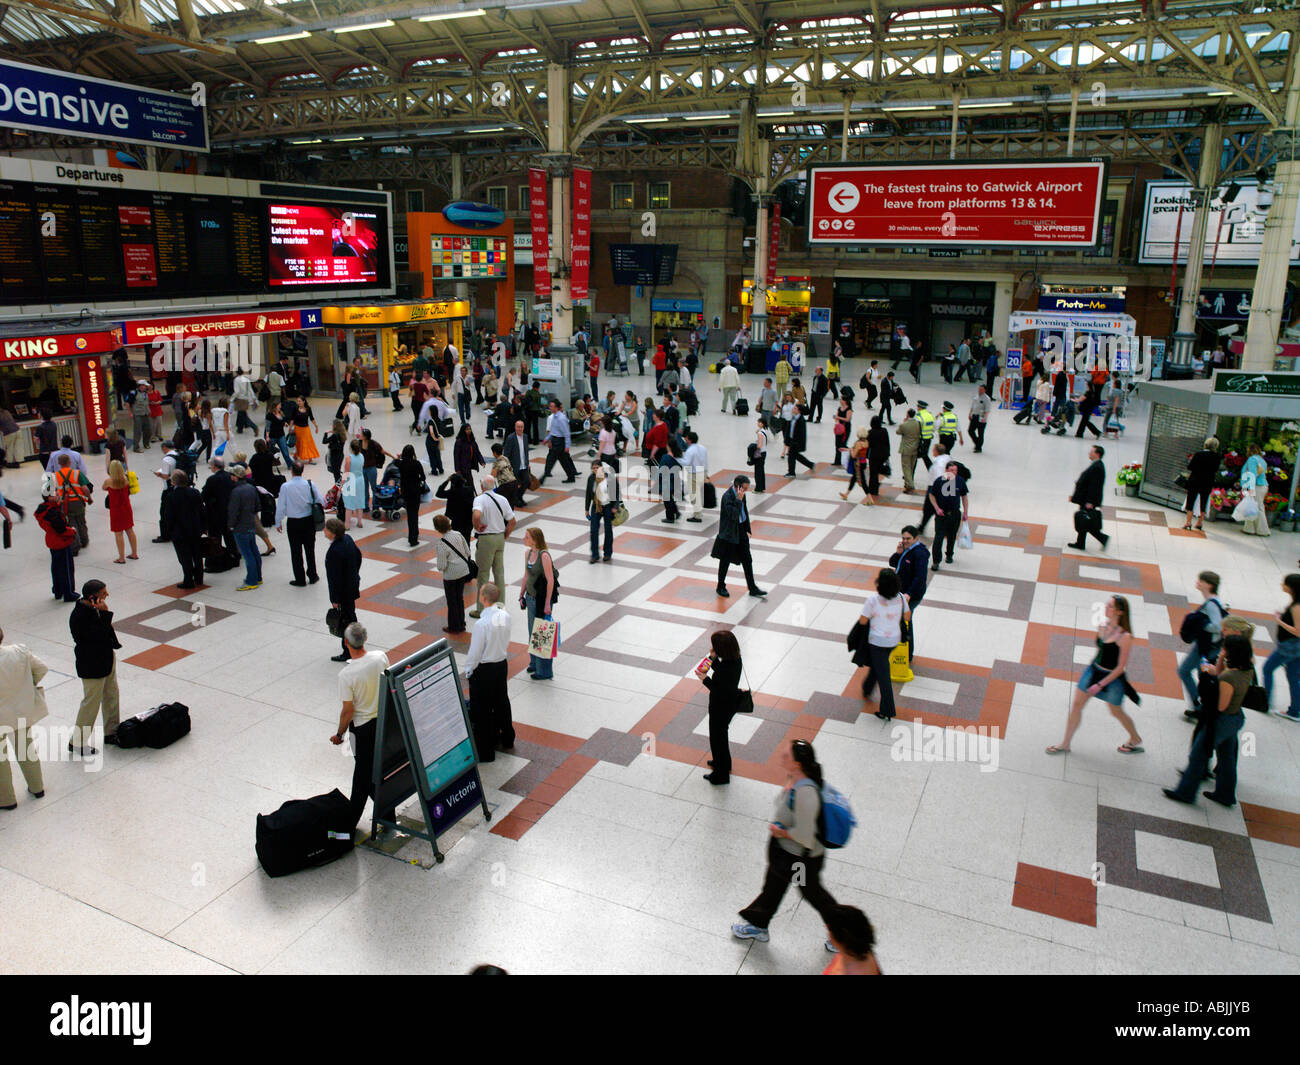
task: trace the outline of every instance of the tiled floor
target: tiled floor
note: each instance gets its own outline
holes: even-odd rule
[[[1088,446],[1020,429],[996,412],[981,456],[967,451],[975,546],[936,576],[918,616],[915,679],[900,688],[894,726],[875,719],[842,641],[876,572],[921,504],[891,480],[874,508],[839,500],[844,475],[829,465],[830,421],[809,429],[818,471],[789,480],[774,453],[767,496],[752,496],[755,570],[769,597],[749,599],[735,571],[729,600],[714,596],[716,511],[699,524],[661,525],[662,508],[633,498],[610,564],[589,566],[581,483],[550,482],[520,519],[544,529],[563,574],[563,648],[552,684],[535,685],[524,674],[525,618],[512,609],[511,693],[519,741],[481,770],[494,816],[473,818],[431,871],[366,850],[319,870],[271,881],[253,855],[254,817],[292,799],[350,785],[352,756],[328,742],[339,711],[325,584],[293,589],[283,537],[258,592],[236,593],[240,570],[208,576],[208,587],[183,595],[172,550],[156,544],[157,481],[145,475],[135,500],[143,560],[114,568],[103,508],[91,510],[92,544],[77,560],[77,578],[109,581],[117,629],[124,714],[176,699],[192,707],[194,733],[164,751],[109,751],[101,760],[46,763],[46,797],[0,813],[0,888],[24,919],[3,933],[0,972],[460,972],[487,960],[517,972],[816,973],[826,964],[818,916],[794,894],[786,899],[767,945],[734,941],[728,927],[759,887],[781,746],[799,736],[814,742],[830,780],[850,797],[861,824],[849,846],[830,855],[824,878],[834,896],[869,912],[886,972],[1300,972],[1300,727],[1252,713],[1243,732],[1238,808],[1174,805],[1161,795],[1183,765],[1190,729],[1182,720],[1176,630],[1199,569],[1218,569],[1232,610],[1265,625],[1279,605],[1279,576],[1297,568],[1297,537],[1242,538],[1228,522],[1183,535],[1175,514],[1115,495],[1105,509],[1112,541],[1105,555],[1071,552],[1069,490]],[[432,506],[420,518],[427,542],[412,552],[395,526],[366,522],[361,613],[374,645],[400,657],[440,636],[447,605],[432,561]],[[46,686],[53,724],[71,725],[79,699],[64,606],[49,599],[46,551],[30,518],[0,561],[4,639],[27,644],[52,667]],[[1089,707],[1070,756],[1050,758],[1103,601],[1118,592],[1130,598],[1138,638],[1130,667],[1146,754],[1116,754],[1123,733],[1097,703]],[[757,710],[732,726],[733,779],[725,789],[707,785],[706,693],[690,674],[719,625],[737,630]],[[721,487],[741,468],[752,422],[719,414],[706,376],[698,428]],[[390,450],[407,442],[407,420],[376,405],[370,426]],[[37,500],[36,470],[6,472],[0,489],[30,507]],[[1138,433],[1108,445],[1108,469],[1142,458]],[[967,390],[929,382],[917,392],[934,406],[952,392],[962,414]],[[507,578],[518,583],[524,551],[516,535],[506,548]],[[131,459],[145,474],[158,455]],[[647,379],[613,383],[646,392]]]

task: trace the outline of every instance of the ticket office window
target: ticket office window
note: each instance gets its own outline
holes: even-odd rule
[[[684,332],[688,333],[698,325],[700,317],[697,313],[678,311],[661,311],[653,311],[653,324],[658,334],[664,331]]]
[[[0,365],[0,405],[8,408],[19,422],[39,420],[41,408],[48,408],[55,416],[76,414],[78,410],[76,376],[72,360],[51,360],[41,362]]]

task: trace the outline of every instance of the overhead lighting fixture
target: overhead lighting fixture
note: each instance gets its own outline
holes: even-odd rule
[[[394,21],[390,19],[386,19],[375,22],[334,27],[333,32],[337,34],[342,34],[388,28],[395,25]]]
[[[685,121],[714,121],[727,119],[732,116],[728,113],[719,113],[715,114],[710,114],[683,116]]]
[[[792,117],[796,114],[793,110],[783,111],[763,111],[761,110],[756,113],[758,118]]]
[[[452,11],[417,17],[416,21],[426,23],[473,17],[480,17],[486,15],[486,11],[482,7],[460,11]]]
[[[313,139],[302,139],[292,140],[288,143],[292,145],[303,145],[318,144],[322,143],[322,138],[315,138]]]
[[[1207,93],[1208,96],[1222,97],[1234,95],[1230,91],[1222,90],[1214,90]]]
[[[628,118],[624,120],[626,123],[633,124],[665,123],[670,120],[666,117],[646,117],[642,118]]]
[[[978,109],[997,108],[1010,106],[1010,102],[969,102],[962,100],[959,104],[959,109]]]
[[[483,128],[477,128],[467,129],[463,132],[467,134],[475,134],[501,132],[505,131],[505,127],[485,127]]]
[[[255,43],[264,45],[308,38],[312,35],[309,31],[303,30],[297,32],[257,38],[253,38],[251,43]]]
[[[895,103],[897,104],[884,104],[880,105],[881,110],[888,111],[919,111],[938,110],[938,105]]]
[[[352,142],[365,140],[363,136],[347,136],[345,137],[337,137],[331,138],[335,142]]]

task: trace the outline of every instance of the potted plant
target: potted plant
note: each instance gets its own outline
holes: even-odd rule
[[[1275,520],[1275,527],[1282,531],[1296,531],[1298,523],[1300,523],[1300,511],[1285,507],[1277,512]]]
[[[1224,508],[1226,500],[1226,488],[1218,487],[1212,490],[1209,496],[1207,518],[1211,521],[1218,521],[1220,516],[1220,511]]]
[[[1139,463],[1129,463],[1121,467],[1116,478],[1117,484],[1123,486],[1127,496],[1137,497],[1142,477],[1143,466]]]

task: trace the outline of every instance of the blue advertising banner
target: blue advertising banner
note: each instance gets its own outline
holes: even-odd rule
[[[10,127],[110,141],[173,147],[195,152],[209,151],[205,107],[194,103],[189,95],[154,90],[9,61],[0,59],[0,121]]]
[[[483,791],[477,771],[473,770],[459,777],[433,795],[427,806],[432,819],[428,827],[438,837],[483,801]]]

